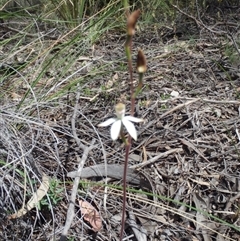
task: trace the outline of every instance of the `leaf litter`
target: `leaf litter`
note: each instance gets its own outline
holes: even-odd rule
[[[133,222],[128,222],[124,237],[134,240],[141,239],[154,240],[201,240],[206,241],[239,240],[239,225],[240,187],[239,182],[240,108],[239,91],[240,75],[238,61],[234,61],[222,51],[231,43],[226,40],[228,36],[219,35],[204,28],[193,41],[183,34],[184,39],[172,37],[172,33],[163,29],[157,35],[155,30],[143,29],[136,40],[146,54],[149,66],[143,90],[137,100],[136,116],[144,118],[146,122],[138,126],[138,141],[133,144],[129,167],[139,174],[136,182],[129,182],[127,186],[142,193],[128,192],[128,218],[132,218]],[[5,203],[1,200],[2,223],[9,210],[15,210],[15,218],[8,221],[13,223],[8,226],[3,224],[3,233],[9,240],[13,239],[13,231],[21,237],[29,235],[31,240],[50,240],[53,235],[59,236],[54,231],[63,228],[71,187],[71,179],[66,179],[67,174],[76,171],[76,160],[78,155],[82,153],[73,137],[70,120],[73,110],[71,102],[76,98],[73,90],[67,97],[55,102],[44,104],[41,110],[41,119],[43,123],[51,123],[51,128],[37,126],[35,122],[18,122],[25,127],[19,130],[18,138],[23,142],[31,177],[41,169],[48,176],[57,176],[64,184],[66,197],[52,210],[54,217],[41,213],[45,226],[44,235],[41,225],[34,226],[39,217],[34,210],[36,203],[34,198],[30,201],[27,213],[21,209],[23,203],[19,185],[11,180],[10,176],[14,176],[21,182],[20,175],[7,167],[14,164],[15,169],[21,169],[21,164],[17,161],[22,154],[16,146],[10,125],[6,129],[6,121],[10,119],[7,111],[1,113],[1,142],[3,146],[1,159],[5,160],[7,153],[11,154],[7,164],[1,164],[1,194],[5,199]],[[108,41],[99,41],[95,54],[102,57],[100,61],[93,64],[93,68],[100,68],[103,63],[110,62],[105,76],[92,76],[87,86],[91,91],[88,95],[82,91],[76,127],[78,136],[87,144],[94,136],[98,141],[97,148],[91,151],[85,166],[94,170],[106,162],[112,167],[123,164],[123,149],[120,142],[111,142],[108,131],[93,129],[103,120],[110,117],[113,110],[113,102],[125,101],[128,106],[128,76],[125,70],[120,68],[122,52],[121,40],[109,34]],[[97,234],[94,240],[118,240],[120,220],[116,218],[114,223],[111,218],[121,216],[121,204],[122,191],[114,186],[122,185],[119,175],[108,176],[105,170],[101,174],[84,177],[79,185],[78,200],[91,197],[92,201],[79,201],[81,215],[75,215],[69,235],[90,239],[89,226],[84,226],[87,221]],[[221,24],[213,26],[225,31],[227,27]],[[97,211],[90,203],[95,201],[101,211]],[[29,226],[34,228],[34,233],[26,233]],[[102,183],[107,180],[110,185],[107,189]],[[34,218],[26,220],[23,214],[29,215]],[[14,159],[12,153],[21,153]],[[151,185],[142,185],[141,180],[146,182]],[[38,201],[46,194],[39,194]],[[236,34],[236,29],[232,29],[232,35]],[[205,21],[213,21],[206,17]],[[27,151],[31,149],[31,156]],[[185,24],[185,20],[179,23]],[[109,91],[103,88],[111,88]]]

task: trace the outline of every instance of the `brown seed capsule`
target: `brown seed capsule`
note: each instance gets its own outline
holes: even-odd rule
[[[127,34],[131,36],[134,35],[135,31],[135,27],[138,19],[140,15],[141,11],[139,9],[131,13],[129,17],[128,16],[127,25]]]
[[[142,50],[141,49],[138,51],[137,62],[137,71],[140,73],[145,73],[147,69],[146,59]]]

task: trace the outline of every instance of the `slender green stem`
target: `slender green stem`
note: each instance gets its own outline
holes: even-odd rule
[[[128,34],[127,39],[125,46],[125,49],[128,63],[128,67],[130,79],[130,88],[131,104],[131,115],[134,115],[135,101],[134,89],[133,84],[133,75],[132,58],[132,36],[129,36]]]
[[[129,12],[129,5],[128,0],[123,0],[123,4],[125,11],[126,17],[128,17],[130,13]]]

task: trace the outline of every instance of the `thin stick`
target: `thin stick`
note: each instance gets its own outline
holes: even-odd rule
[[[148,165],[153,164],[158,161],[160,160],[158,159],[164,158],[172,154],[177,153],[182,153],[183,151],[183,149],[181,148],[174,148],[176,149],[171,149],[163,153],[161,153],[158,155],[144,162],[141,162],[141,163],[130,166],[130,168],[136,169],[141,168],[142,168]]]
[[[80,92],[78,91],[76,98],[76,100],[73,115],[71,120],[72,128],[72,132],[75,140],[78,145],[83,151],[82,158],[81,158],[76,154],[77,159],[79,163],[77,172],[77,176],[75,177],[71,194],[70,201],[67,213],[66,221],[60,238],[60,241],[64,241],[68,239],[67,238],[68,230],[70,229],[72,221],[75,215],[74,209],[75,205],[76,196],[77,196],[78,187],[82,170],[84,166],[86,160],[88,156],[89,151],[93,149],[95,140],[92,140],[90,146],[88,146],[84,145],[78,137],[76,132],[76,128],[75,126],[77,113],[78,107],[78,103],[80,96]]]

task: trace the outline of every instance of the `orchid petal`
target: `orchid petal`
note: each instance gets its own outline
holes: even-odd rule
[[[123,125],[125,126],[128,132],[132,138],[136,141],[137,139],[137,134],[134,124],[130,122],[127,118],[124,117],[122,120]]]
[[[121,124],[122,126],[121,120],[114,120],[116,121],[112,124],[110,132],[111,132],[111,136],[112,140],[117,140],[118,137],[121,129]]]
[[[129,121],[137,123],[142,122],[145,120],[131,116],[126,116],[123,118]]]
[[[116,121],[116,119],[115,118],[111,118],[103,122],[98,125],[100,127],[105,127],[110,125]]]

